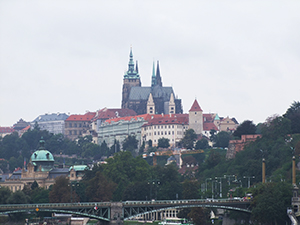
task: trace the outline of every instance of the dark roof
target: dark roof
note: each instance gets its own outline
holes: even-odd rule
[[[150,87],[132,87],[130,92],[129,99],[130,100],[134,101],[141,100],[148,100],[149,94],[152,93],[153,98],[163,98],[164,101],[169,101],[170,99],[171,93],[173,93],[173,88],[171,87],[163,87],[156,85],[156,86],[152,88]]]
[[[32,121],[32,123],[38,122],[51,121],[63,120],[63,121],[67,119],[68,117],[68,115],[64,113],[54,113],[50,114],[47,114],[38,116],[35,120]]]

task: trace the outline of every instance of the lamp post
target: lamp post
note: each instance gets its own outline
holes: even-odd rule
[[[245,176],[242,178],[248,179],[248,189],[250,186],[250,179],[253,178],[254,180],[255,176]]]
[[[154,184],[156,188],[155,189],[155,194],[156,192],[155,197],[156,199],[157,197],[157,193],[158,185],[160,185],[160,181],[157,179],[151,179],[153,180],[149,180],[148,183],[150,186],[150,201],[152,198],[152,189]]]
[[[205,189],[207,193],[207,180],[212,180],[212,178],[206,178],[205,183]]]
[[[221,199],[222,197],[222,179],[226,179],[226,175],[223,176],[225,177],[215,177],[216,180],[220,179],[220,183],[219,181],[220,185],[220,195],[219,193]]]

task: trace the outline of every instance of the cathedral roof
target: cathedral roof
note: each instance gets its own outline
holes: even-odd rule
[[[171,93],[173,93],[173,88],[171,87],[164,87],[156,85],[156,86],[152,88],[150,87],[132,87],[130,92],[129,99],[130,100],[148,100],[149,94],[152,93],[153,98],[163,98],[164,101],[169,101],[170,99]]]
[[[40,141],[40,145],[39,149],[32,154],[30,159],[31,159],[32,162],[36,162],[40,161],[45,162],[49,161],[54,162],[54,158],[52,154],[47,150],[46,150],[44,146],[45,142],[42,137],[42,139]]]

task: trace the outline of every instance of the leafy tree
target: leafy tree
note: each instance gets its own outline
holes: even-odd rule
[[[288,135],[291,134],[291,122],[289,119],[279,116],[273,116],[275,117],[268,118],[266,122],[263,124],[262,131],[262,135],[266,138],[270,139],[271,140],[276,140],[280,137],[287,139]]]
[[[122,147],[124,151],[128,151],[132,153],[134,155],[136,155],[136,150],[138,147],[138,140],[137,140],[135,135],[131,135],[127,136],[123,142],[123,143]]]
[[[199,150],[200,149],[207,149],[211,147],[209,145],[207,139],[203,138],[202,139],[197,141],[195,147],[195,149]]]
[[[124,192],[123,199],[126,200],[137,200],[135,201],[142,200],[150,200],[150,185],[147,181],[137,182],[139,181],[131,183],[130,183],[127,187]]]
[[[34,190],[39,188],[39,186],[37,182],[36,183],[36,179],[31,185],[31,189]]]
[[[1,187],[0,190],[0,204],[5,204],[7,203],[7,199],[11,196],[12,193],[8,187]]]
[[[10,195],[7,199],[7,203],[10,204],[25,204],[30,203],[30,197],[26,195],[20,190],[19,190],[15,192]]]
[[[108,156],[110,155],[109,148],[107,145],[108,144],[104,141],[103,141],[100,146],[100,152],[103,154],[101,155]]]
[[[105,177],[101,171],[98,171],[95,176],[95,177],[90,180],[87,182],[86,195],[90,202],[91,201],[109,201],[112,199],[113,193],[116,187],[116,184],[110,180]]]
[[[215,138],[215,142],[214,146],[217,147],[221,147],[223,148],[228,147],[229,141],[231,139],[231,135],[227,132],[226,131],[222,131],[218,133]]]
[[[195,180],[186,180],[183,182],[182,189],[182,199],[198,199],[200,197],[199,194],[199,183]]]
[[[210,210],[206,208],[192,208],[190,214],[189,212],[188,217],[190,217],[195,225],[206,225],[210,224],[209,218],[210,212]]]
[[[283,117],[288,118],[291,122],[291,129],[292,133],[300,133],[300,101],[294,101],[290,107],[283,116]]]
[[[186,130],[185,134],[181,141],[182,142],[182,146],[185,148],[189,149],[193,149],[194,147],[194,143],[197,138],[197,135],[193,129],[190,129]]]
[[[32,191],[31,196],[31,202],[34,203],[49,203],[49,190],[42,188],[36,188]]]
[[[69,181],[66,177],[62,176],[60,176],[55,179],[55,183],[52,188],[52,189],[49,194],[49,202],[53,203],[57,203],[70,202],[71,199],[71,188],[69,185]],[[72,194],[76,194],[74,193],[72,193]]]
[[[234,130],[233,136],[241,138],[241,135],[251,134],[255,134],[256,132],[256,127],[254,123],[253,125],[253,121],[247,120],[246,120],[241,124],[239,125],[235,131]]]
[[[138,182],[147,181],[150,173],[150,167],[145,160],[139,157],[134,158],[130,152],[119,152],[115,154],[113,158],[107,159],[107,164],[103,164],[103,174],[117,184],[116,190],[114,193],[113,200],[117,201],[122,200],[124,191],[130,183]]]
[[[162,137],[163,138],[159,138],[158,141],[158,148],[169,148],[170,146],[169,142],[170,140],[166,138]]]
[[[286,210],[290,205],[291,198],[292,194],[292,188],[290,184],[283,182],[277,183],[269,183],[261,184],[258,188],[253,190],[253,202],[251,203],[253,220],[263,224],[286,224],[289,220],[286,214]]]

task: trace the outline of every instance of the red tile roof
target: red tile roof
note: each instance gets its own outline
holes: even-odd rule
[[[217,131],[218,131],[218,128],[214,125],[216,124],[212,123],[208,122],[210,123],[203,123],[203,130],[205,131],[209,131],[213,129]]]
[[[195,100],[192,106],[189,111],[189,112],[192,111],[203,111],[199,105],[196,99]]]
[[[93,119],[93,121],[98,120],[105,120],[120,117],[134,116],[137,115],[135,111],[130,109],[110,109],[104,108],[98,111],[97,111],[96,115]]]
[[[65,120],[68,121],[91,121],[94,117],[97,114],[94,112],[89,112],[83,115],[71,115]]]
[[[0,127],[0,133],[10,133],[14,132],[14,129],[10,127]]]
[[[151,116],[150,114],[144,114],[140,115],[134,116],[120,117],[106,120],[105,122],[111,123],[112,122],[117,122],[122,120],[125,121],[129,121],[133,119],[136,120],[139,118],[143,118],[144,120],[148,120],[152,117]]]
[[[142,125],[144,126],[159,125],[176,124],[183,124],[188,125],[189,123],[189,115],[187,114],[172,114],[171,117],[168,113],[167,115],[161,115],[161,117],[155,117],[150,119],[147,124]]]

